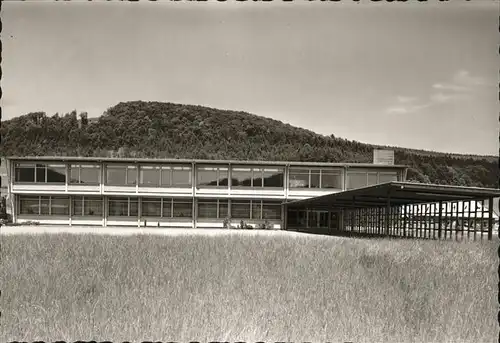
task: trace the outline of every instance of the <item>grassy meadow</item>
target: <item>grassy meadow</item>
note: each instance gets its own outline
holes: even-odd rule
[[[149,340],[186,342],[233,341],[388,342],[489,342],[498,340],[497,307],[497,242],[469,242],[354,239],[291,234],[279,232],[275,235],[236,232],[227,235],[153,236],[140,235],[128,237],[66,234],[1,236],[1,341],[22,340],[26,341],[83,340],[141,341]]]

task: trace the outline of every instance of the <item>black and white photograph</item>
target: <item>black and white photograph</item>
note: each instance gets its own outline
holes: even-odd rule
[[[243,343],[444,342],[457,343],[496,342],[500,338],[499,311],[499,116],[499,19],[499,0],[450,1],[294,0],[32,1],[3,1],[1,5],[0,284],[0,342],[100,342]]]

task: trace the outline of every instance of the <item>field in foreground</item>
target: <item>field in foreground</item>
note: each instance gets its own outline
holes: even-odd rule
[[[22,340],[83,340],[141,341],[145,340],[178,341],[268,341],[445,342],[490,342],[497,339],[496,307],[497,277],[496,242],[441,242],[437,241],[349,239],[281,233],[263,235],[236,232],[230,235],[152,236],[143,235],[123,237],[67,234],[2,236],[1,289],[2,326],[1,341]]]

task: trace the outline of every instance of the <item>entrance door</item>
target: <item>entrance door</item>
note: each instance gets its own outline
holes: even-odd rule
[[[332,212],[334,211],[330,212],[330,228],[331,228],[333,232],[341,230],[340,229],[340,212]]]

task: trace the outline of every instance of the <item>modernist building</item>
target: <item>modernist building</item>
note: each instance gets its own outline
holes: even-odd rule
[[[266,222],[276,228],[283,228],[285,219],[283,202],[309,198],[392,181],[405,181],[407,167],[392,165],[251,161],[237,161],[132,159],[65,157],[13,157],[8,159],[8,200],[13,209],[13,222],[37,221],[42,224],[167,227],[187,227],[208,228],[223,227],[225,218],[230,218],[233,227],[242,221],[253,226],[259,226]],[[328,210],[308,210],[295,212],[290,211],[286,217],[288,227],[307,227],[328,228],[337,225],[336,213]]]

